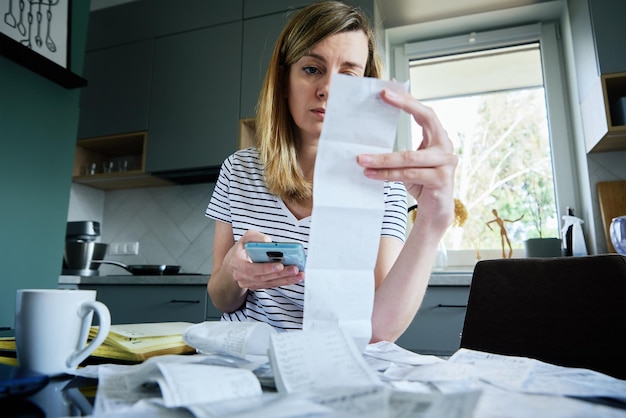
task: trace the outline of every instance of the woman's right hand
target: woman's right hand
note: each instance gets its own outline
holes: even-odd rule
[[[299,271],[296,266],[286,266],[278,262],[262,263],[253,263],[249,257],[244,247],[245,242],[271,242],[270,237],[255,230],[248,230],[230,250],[226,256],[225,262],[229,264],[232,274],[232,278],[241,289],[258,290],[294,284],[304,280],[304,273]]]

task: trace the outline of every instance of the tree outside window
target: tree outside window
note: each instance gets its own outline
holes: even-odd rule
[[[455,195],[467,207],[468,219],[463,227],[452,227],[445,236],[444,243],[448,251],[471,251],[477,254],[486,249],[501,249],[500,234],[489,229],[486,223],[493,218],[492,210],[496,209],[502,219],[515,220],[522,217],[519,221],[505,224],[513,248],[521,249],[526,238],[559,237],[552,163],[544,89],[542,83],[539,44],[527,46],[499,49],[489,53],[457,55],[448,59],[422,60],[412,63],[411,72],[412,93],[420,98],[420,81],[434,74],[455,70],[459,80],[441,85],[442,94],[438,96],[431,86],[422,101],[436,111],[454,144],[459,160],[456,176]],[[520,68],[520,60],[524,60],[523,67],[534,66],[525,77],[514,77]],[[413,135],[414,146],[421,140],[419,127],[414,124]],[[412,71],[420,65],[429,73]],[[538,75],[533,78],[527,75],[534,70]],[[507,86],[507,79],[514,80]]]

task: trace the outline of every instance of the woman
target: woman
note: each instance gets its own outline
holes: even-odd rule
[[[295,15],[283,30],[277,41],[259,98],[256,122],[258,147],[239,151],[225,161],[206,214],[216,220],[212,274],[208,284],[208,291],[214,305],[224,312],[223,320],[255,320],[267,322],[279,329],[301,329],[304,274],[294,266],[285,266],[279,263],[251,263],[242,245],[249,241],[300,241],[307,247],[311,212],[313,207],[312,192],[316,153],[325,113],[331,76],[338,73],[361,77],[381,77],[381,68],[375,47],[375,36],[368,20],[361,10],[338,1],[324,1],[307,7]],[[418,150],[375,155],[358,155],[357,161],[368,178],[385,181],[385,213],[375,271],[376,287],[372,320],[372,341],[395,341],[409,325],[423,299],[439,241],[454,217],[453,176],[457,161],[450,140],[433,112],[408,94],[383,90],[380,95],[385,102],[410,113],[423,130],[423,140]],[[405,238],[407,191],[417,200],[420,210],[410,234]]]

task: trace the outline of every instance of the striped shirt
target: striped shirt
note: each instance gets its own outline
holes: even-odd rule
[[[205,215],[210,218],[231,224],[235,241],[239,240],[249,229],[256,230],[267,235],[275,242],[301,242],[307,252],[311,217],[307,217],[299,220],[289,211],[282,199],[269,192],[265,186],[264,177],[264,168],[259,158],[258,152],[254,147],[238,151],[226,159],[221,168],[216,185]],[[253,291],[248,291],[245,304],[239,309],[231,313],[223,313],[222,320],[229,321],[245,321],[252,320],[265,322],[280,330],[301,329],[303,316],[304,281],[297,284]],[[385,182],[384,187],[385,212],[381,228],[381,236],[394,237],[404,242],[405,238],[407,219],[406,189],[401,182]]]

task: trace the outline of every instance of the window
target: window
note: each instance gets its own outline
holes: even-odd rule
[[[410,44],[396,51],[396,79],[410,78],[413,95],[435,110],[455,145],[455,151],[460,158],[456,176],[455,195],[469,211],[465,226],[451,228],[443,239],[451,266],[472,266],[476,259],[501,258],[503,252],[499,227],[493,222],[491,231],[486,224],[495,218],[494,208],[502,219],[513,221],[504,223],[516,256],[524,256],[523,240],[535,237],[560,237],[560,216],[569,204],[561,205],[574,192],[569,160],[560,167],[554,156],[565,151],[569,156],[568,127],[562,123],[565,101],[553,75],[561,71],[553,24],[550,28],[538,24],[515,28]],[[413,121],[406,121],[411,127],[400,131],[399,146],[415,148],[421,140],[421,130]],[[570,173],[560,181],[559,170]],[[550,100],[560,106],[549,106]],[[556,190],[562,190],[560,200]],[[505,255],[510,253],[505,243]]]

